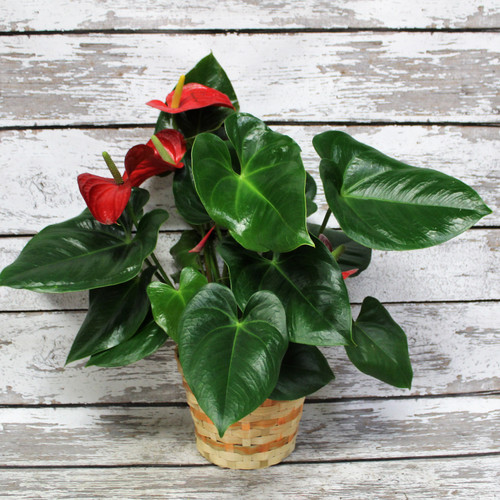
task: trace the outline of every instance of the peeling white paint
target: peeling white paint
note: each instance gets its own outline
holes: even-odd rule
[[[7,57],[2,94],[4,105],[0,111],[0,118],[4,125],[99,123],[129,123],[154,121],[157,113],[143,104],[149,99],[162,98],[183,72],[212,49],[232,80],[244,110],[269,120],[310,120],[348,121],[393,120],[415,121],[436,120],[467,122],[497,121],[499,104],[495,71],[498,55],[498,33],[358,33],[226,35],[197,35],[195,39],[188,35],[112,35],[61,36],[55,41],[53,36],[19,37],[3,37],[0,41],[0,55]],[[29,108],[21,98],[28,95],[32,98]],[[42,82],[48,75],[54,79],[50,82]],[[27,76],[19,82],[19,74]]]
[[[199,1],[178,4],[174,2],[151,2],[145,10],[126,0],[102,0],[98,2],[87,0],[72,2],[68,0],[55,0],[47,7],[33,0],[0,5],[0,30],[16,30],[20,31],[41,30],[102,29],[190,29],[294,28],[384,27],[393,28],[418,27],[423,28],[472,28],[497,26],[500,15],[498,3],[493,0],[471,1],[455,0],[451,8],[449,2],[437,2],[430,0],[421,0],[418,4],[401,0],[386,0],[382,3],[369,0],[352,0],[347,4],[339,0],[326,1],[316,0],[294,0],[293,5],[286,1],[263,2],[236,0],[221,0],[209,5]]]

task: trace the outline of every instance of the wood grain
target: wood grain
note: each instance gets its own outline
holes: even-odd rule
[[[6,195],[0,199],[0,234],[33,234],[47,225],[79,213],[85,206],[77,187],[76,176],[81,173],[88,172],[103,176],[110,176],[100,154],[107,150],[123,170],[123,157],[133,145],[146,142],[152,132],[152,127],[137,128],[105,129],[21,130],[0,131],[0,148],[3,164],[2,190]],[[305,168],[315,177],[319,189],[316,201],[321,209],[312,218],[319,224],[327,208],[318,171],[319,159],[312,146],[312,137],[332,128],[345,131],[357,139],[409,164],[438,170],[456,177],[470,185],[480,193],[494,213],[479,221],[478,226],[500,225],[500,194],[498,187],[500,180],[500,138],[499,129],[492,127],[420,126],[272,126],[276,131],[289,135],[302,147]],[[171,178],[154,178],[143,185],[151,191],[150,208],[166,208],[170,214],[168,226],[171,230],[188,227],[177,214],[171,190]],[[330,226],[336,226],[333,219]]]
[[[297,441],[297,448],[288,461],[315,461],[421,457],[499,452],[500,430],[497,424],[500,417],[500,396],[476,397],[397,399],[306,404]],[[72,465],[109,465],[154,464],[159,465],[204,464],[204,459],[197,454],[194,443],[193,425],[187,407],[159,407],[49,408],[0,408],[0,424],[3,428],[0,466],[66,466],[69,458]]]
[[[19,3],[0,4],[0,31],[84,30],[151,29],[181,30],[228,29],[365,28],[429,28],[433,29],[448,28],[492,28],[500,26],[500,8],[495,0],[470,1],[456,0],[451,10],[447,3],[424,0],[416,4],[402,0],[386,0],[382,3],[363,0],[353,0],[347,5],[339,0],[328,2],[320,0],[309,0],[262,2],[251,0],[223,0],[208,4],[202,1],[178,2],[149,2],[147,10],[128,0],[102,0],[98,2],[87,0],[76,2],[65,0],[52,1],[49,6],[33,0],[27,0]]]
[[[493,500],[500,496],[499,477],[500,457],[468,457],[449,459],[408,460],[368,462],[312,464],[288,464],[250,472],[234,471],[211,466],[201,467],[148,468],[144,467],[111,469],[46,469],[0,470],[0,483],[6,486],[6,498],[73,499],[167,499],[178,500],[179,498],[232,500],[238,498],[260,500],[268,493],[273,500],[310,500],[353,499],[358,498],[369,499],[414,500],[445,499],[449,498],[467,500],[473,498]]]
[[[243,110],[269,120],[341,121],[436,122],[498,122],[499,95],[497,82],[499,33],[362,33],[280,34],[225,34],[221,35],[153,34],[8,36],[0,38],[0,53],[2,68],[0,120],[3,126],[150,123],[156,119],[156,111],[143,105],[150,99],[164,97],[180,75],[212,50],[232,79]]]
[[[440,246],[406,252],[389,252],[375,251],[369,268],[358,277],[349,279],[347,283],[351,301],[359,304],[368,295],[374,296],[383,302],[448,301],[500,300],[500,278],[498,271],[500,264],[500,229],[480,229],[469,231]],[[87,307],[87,293],[49,294],[39,294],[25,290],[19,290],[0,287],[0,310],[7,311],[78,309]],[[0,269],[13,262],[29,239],[25,237],[0,237]],[[178,233],[162,233],[155,252],[169,273],[173,271],[169,250],[179,237]]]
[[[127,367],[115,368],[84,367],[85,360],[64,366],[67,354],[84,316],[83,312],[0,314],[0,322],[3,326],[0,342],[0,404],[76,404],[185,402],[185,397],[173,355],[173,343],[168,343],[153,356]],[[359,372],[348,359],[343,348],[323,348],[337,379],[313,395],[309,399],[435,395],[477,392],[500,391],[500,330],[498,326],[499,303],[477,303],[453,304],[413,304],[387,305],[389,312],[407,333],[414,375],[411,391],[394,388]],[[359,306],[355,306],[354,315],[358,314]]]

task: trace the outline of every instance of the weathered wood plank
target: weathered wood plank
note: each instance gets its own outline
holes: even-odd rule
[[[84,316],[82,312],[74,313],[36,313],[0,314],[3,333],[0,338],[0,404],[66,404],[183,402],[185,397],[173,355],[173,345],[169,343],[148,359],[123,368],[84,368],[84,361],[64,366],[67,354]],[[468,303],[464,304],[408,304],[387,306],[391,314],[407,333],[414,372],[413,386],[411,391],[394,388],[359,372],[350,362],[342,348],[327,348],[323,349],[336,375],[336,380],[312,396],[310,399],[452,394],[486,391],[500,391],[500,330],[498,324],[498,314],[500,307],[499,303]],[[357,305],[354,309],[355,316],[359,310]]]
[[[90,30],[143,29],[222,29],[349,28],[487,28],[500,27],[500,8],[495,0],[470,1],[460,0],[453,2],[453,9],[448,2],[420,1],[418,5],[402,0],[393,0],[375,3],[359,0],[350,2],[347,6],[343,1],[300,0],[296,1],[260,2],[240,0],[224,0],[208,4],[202,1],[153,3],[145,10],[129,0],[80,1],[76,3],[69,0],[51,1],[50,8],[32,0],[0,5],[0,31]]]
[[[500,277],[498,273],[500,266],[500,229],[478,229],[471,230],[440,246],[406,252],[374,252],[370,267],[358,277],[349,279],[347,283],[352,302],[359,303],[369,294],[384,302],[487,300],[500,299]],[[33,292],[0,287],[0,311],[13,311],[75,309],[86,307],[86,293],[54,294],[38,294]],[[25,237],[0,237],[0,269],[13,262],[29,239]],[[165,233],[160,236],[156,253],[169,272],[173,271],[169,248],[177,241],[178,235],[174,233]]]
[[[499,97],[497,82],[499,33],[365,33],[354,33],[226,35],[191,35],[137,34],[69,36],[5,36],[0,41],[0,56],[2,60],[2,88],[0,120],[3,126],[139,123],[153,122],[157,112],[143,104],[150,99],[163,97],[183,72],[212,49],[232,79],[244,110],[268,120],[366,121],[423,121],[498,122]]]
[[[79,173],[88,172],[104,176],[110,176],[100,154],[106,149],[120,165],[129,148],[148,139],[152,128],[132,128],[95,130],[91,129],[0,131],[0,147],[4,167],[2,181],[4,196],[0,203],[0,234],[33,234],[49,224],[79,213],[85,207],[75,179]],[[320,210],[314,219],[321,220],[327,208],[318,171],[318,157],[312,146],[312,137],[332,128],[344,131],[392,156],[410,164],[435,169],[459,178],[476,189],[494,212],[480,221],[478,225],[500,225],[500,193],[498,189],[500,166],[500,134],[496,127],[415,126],[358,126],[342,127],[320,126],[275,126],[275,130],[293,137],[302,148],[305,167],[316,179],[319,189],[317,200]],[[185,224],[177,214],[171,192],[171,178],[155,178],[143,185],[151,190],[152,197],[150,207],[166,207],[171,216],[167,226],[171,229],[186,228]]]
[[[361,401],[309,404],[305,406],[295,452],[288,461],[314,461],[436,456],[499,452],[500,430],[497,424],[500,416],[500,396],[443,398]],[[0,462],[2,466],[41,465],[111,465],[150,464],[176,465],[205,463],[195,450],[191,419],[187,407],[25,408],[0,408],[0,423],[3,429]]]
[[[211,500],[215,497],[220,500],[239,498],[259,500],[263,498],[304,500],[342,498],[385,499],[415,499],[446,498],[463,499],[480,498],[484,500],[493,500],[500,496],[499,475],[500,457],[468,457],[448,459],[316,464],[290,464],[250,472],[235,471],[214,467],[150,468],[145,467],[110,469],[44,469],[0,470],[0,481],[4,486],[3,494],[8,498],[71,499],[142,499],[147,498],[176,499],[183,498]]]

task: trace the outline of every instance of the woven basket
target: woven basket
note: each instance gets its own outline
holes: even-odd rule
[[[295,447],[295,443],[305,398],[291,401],[277,401],[268,399],[254,411],[228,428],[223,437],[219,437],[218,431],[212,422],[199,406],[184,377],[182,377],[188,403],[194,423],[197,448],[201,455],[209,461],[219,466],[234,469],[258,469],[267,467],[278,463],[291,454]],[[182,371],[177,357],[179,370],[182,375]]]

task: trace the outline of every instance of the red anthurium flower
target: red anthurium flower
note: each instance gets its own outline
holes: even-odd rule
[[[170,114],[174,114],[210,106],[221,106],[230,108],[234,108],[228,96],[217,90],[198,83],[188,83],[182,88],[182,92],[178,106],[172,105],[173,98],[176,91],[175,90],[168,94],[166,98],[166,103],[158,100],[147,101],[147,105],[159,110]]]
[[[132,186],[129,181],[118,185],[114,179],[105,178],[90,174],[85,173],[78,176],[78,182],[81,193],[87,205],[95,219],[104,224],[114,224],[122,214],[129,200]]]
[[[168,129],[157,132],[156,137],[166,151],[169,158],[166,162],[151,140],[145,144],[133,146],[128,152],[125,158],[125,165],[126,173],[124,176],[124,180],[130,179],[132,186],[138,186],[147,179],[155,175],[175,170],[184,166],[180,161],[183,157],[186,151],[186,146],[184,138],[181,133],[175,130]]]
[[[206,234],[202,239],[193,249],[189,250],[188,254],[189,253],[197,253],[201,252],[201,251],[205,245],[211,234],[215,228],[215,224]]]
[[[353,269],[346,271],[342,272],[342,276],[344,280],[348,277],[356,273],[359,269]]]
[[[130,198],[132,187],[137,187],[150,177],[184,167],[180,161],[186,152],[185,138],[178,132],[174,130],[163,130],[157,134],[146,144],[135,146],[129,150],[125,158],[125,175],[121,176],[116,166],[107,153],[102,154],[114,178],[105,178],[90,174],[82,174],[78,176],[78,182],[81,194],[95,219],[104,224],[114,224],[122,214]],[[156,147],[153,141],[158,142]]]

